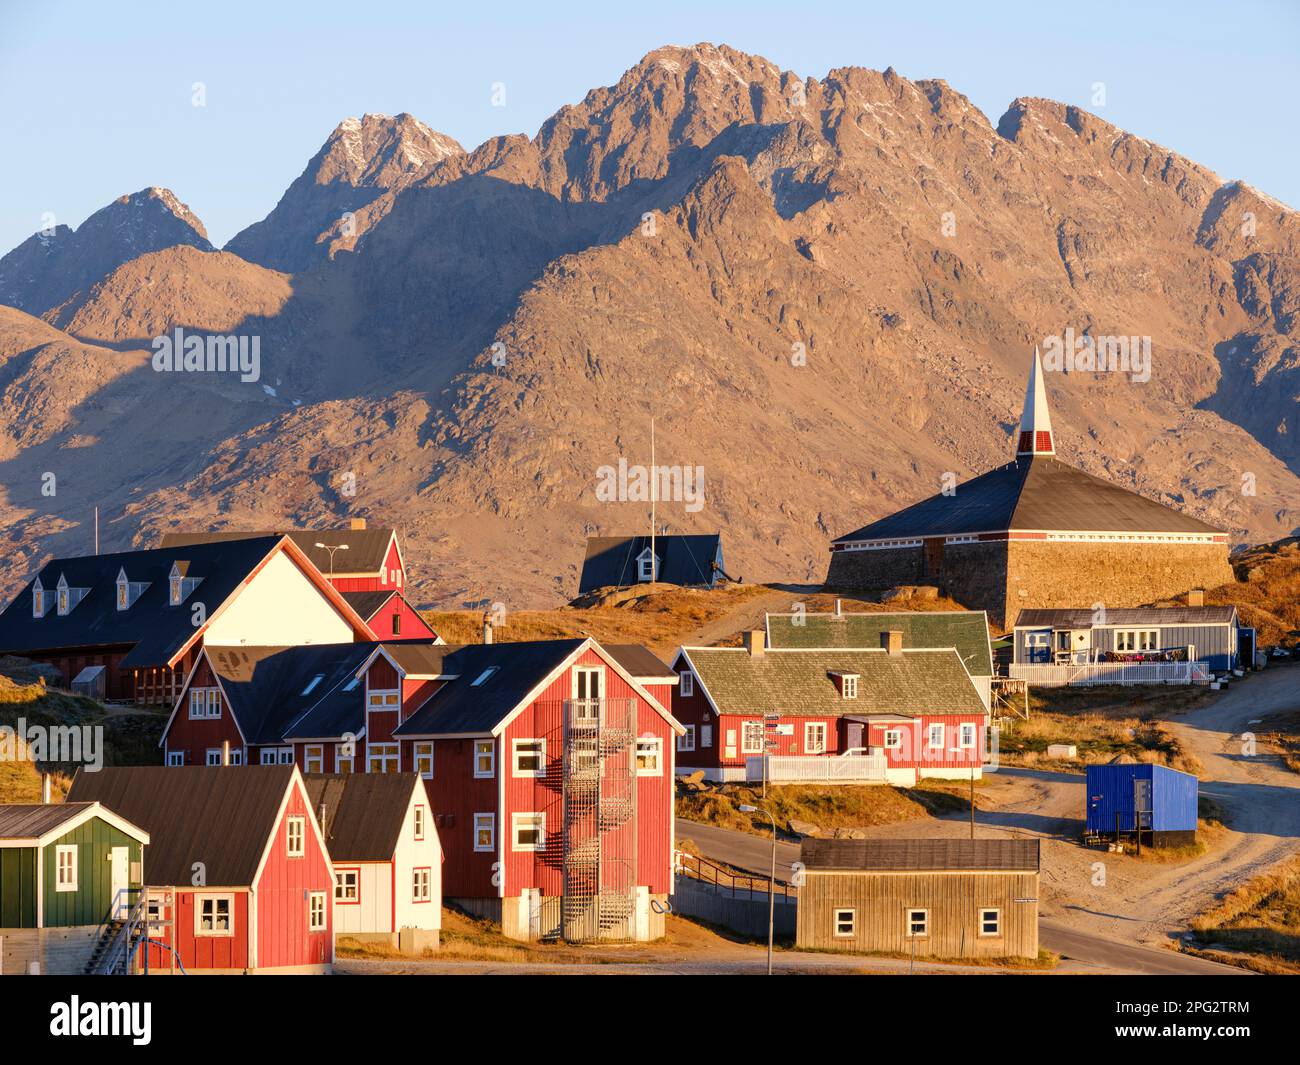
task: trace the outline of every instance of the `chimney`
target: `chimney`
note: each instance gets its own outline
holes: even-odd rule
[[[903,647],[903,633],[899,630],[889,630],[880,632],[880,644],[881,648],[886,650],[891,655],[897,655],[901,654]]]
[[[223,740],[221,752],[221,766],[230,766],[230,744],[229,740]]]
[[[765,645],[765,632],[762,630],[748,630],[743,635],[743,645],[750,655],[754,657],[758,657],[764,655]]]
[[[483,644],[492,644],[494,636],[491,616],[485,612],[483,619]]]
[[[350,521],[350,529],[355,531],[358,530],[365,530],[367,527],[367,523],[365,517],[357,518],[353,517]]]
[[[841,599],[837,598],[835,602],[835,613],[836,617],[841,616],[842,610],[842,603]]]
[[[326,823],[326,817],[327,807],[325,802],[321,801],[318,808],[318,822],[322,834],[328,841],[329,837],[329,832]]]
[[[51,804],[51,778],[49,773],[43,773],[41,779],[41,804]]]
[[[1190,607],[1204,607],[1204,588],[1193,588],[1187,594],[1187,605]]]

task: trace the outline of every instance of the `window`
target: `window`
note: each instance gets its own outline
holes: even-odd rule
[[[304,764],[306,773],[323,773],[323,745],[306,745],[304,753]]]
[[[277,760],[278,764],[286,765],[293,764],[294,760],[293,747],[283,747],[278,749],[277,754]]]
[[[513,772],[515,777],[542,777],[545,773],[545,739],[512,739],[513,761]]]
[[[814,722],[807,722],[804,728],[804,746],[806,754],[824,754],[826,750],[826,723]]]
[[[359,903],[359,869],[335,869],[335,904],[345,904],[350,905]]]
[[[484,684],[498,671],[499,667],[495,666],[490,666],[481,672],[471,684],[472,687],[479,687]]]
[[[335,772],[340,773],[354,773],[355,749],[353,743],[340,743],[335,745]]]
[[[1159,649],[1159,630],[1117,630],[1115,635],[1116,643],[1116,650],[1121,652],[1152,651]]]
[[[303,857],[305,853],[305,818],[300,816],[292,816],[287,819],[287,856],[292,857]]]
[[[367,754],[367,772],[372,773],[395,773],[399,771],[399,745],[395,743],[376,743],[368,745]]]
[[[495,772],[495,744],[493,740],[476,740],[474,744],[473,756],[474,760],[474,778],[491,778]]]
[[[78,847],[74,845],[58,845],[56,849],[56,892],[75,892],[78,888]]]
[[[763,722],[759,721],[747,721],[742,723],[741,750],[743,754],[756,754],[764,751],[765,729]]]
[[[713,745],[713,725],[705,723],[700,726],[700,746],[703,748],[711,748]]]
[[[197,895],[195,902],[195,936],[233,936],[233,895],[227,893],[221,895]]]
[[[33,598],[33,616],[36,618],[42,618],[46,610],[44,595],[44,589],[38,577],[34,582],[32,594]]]
[[[183,751],[167,751],[167,766],[183,766],[185,756]]]
[[[843,699],[856,699],[858,694],[858,675],[852,674],[846,674],[841,677]]]
[[[302,696],[306,696],[312,693],[323,679],[324,674],[316,674],[308,683],[301,693]]]
[[[984,936],[1000,936],[1000,910],[996,908],[981,908],[980,913],[980,928],[979,935]]]
[[[194,687],[189,691],[189,718],[194,719],[217,719],[221,717],[222,707],[221,694],[219,688]]]
[[[123,579],[119,579],[116,586],[117,596],[117,609],[120,611],[126,610],[129,605],[129,589],[128,582]]]
[[[540,851],[545,849],[545,813],[528,812],[530,813],[512,813],[512,821],[513,851]]]
[[[222,749],[218,748],[208,748],[205,753],[205,765],[209,767],[222,766]]]
[[[368,695],[367,705],[370,710],[396,710],[399,705],[399,692],[394,690],[386,691],[371,691]]]
[[[834,936],[839,937],[851,937],[855,935],[856,929],[856,911],[852,909],[835,909],[834,914]]]
[[[57,589],[57,613],[61,616],[66,615],[70,609],[70,596],[68,588],[61,578],[60,583]]]
[[[474,851],[479,852],[492,852],[495,848],[495,815],[491,813],[475,813],[473,817],[473,829]]]
[[[401,615],[395,612],[392,616],[392,620],[391,629],[394,636],[401,636]]]
[[[945,728],[943,723],[931,723],[927,728],[927,746],[931,748],[943,749],[945,740],[944,738]]]
[[[182,601],[183,597],[182,592],[182,579],[178,576],[171,576],[169,583],[169,601],[170,605],[179,605]]]
[[[655,737],[643,737],[636,740],[636,770],[638,776],[662,776],[662,739]]]
[[[895,729],[887,729],[884,734],[884,746],[888,749],[899,749],[901,746],[901,730]]]
[[[907,909],[906,914],[906,933],[908,937],[924,937],[928,935],[928,910],[922,909]]]
[[[244,752],[242,748],[235,748],[230,750],[229,755],[229,765],[234,766],[239,766],[244,764]]]
[[[414,840],[419,841],[423,841],[425,837],[425,806],[416,804],[413,814]]]
[[[308,897],[309,919],[308,932],[325,931],[327,927],[326,892],[311,892]]]
[[[655,581],[657,572],[657,558],[648,546],[638,557],[638,581]]]
[[[349,681],[348,684],[344,686],[343,691],[346,692],[350,692],[356,689],[360,682],[361,678],[354,675]]]
[[[680,694],[684,697],[690,697],[694,695],[694,678],[693,673],[689,670],[685,670],[680,673]]]
[[[677,737],[677,749],[680,751],[695,751],[695,726],[692,724],[685,724],[685,732]]]
[[[431,901],[431,870],[427,867],[413,869],[413,887],[412,902],[417,903],[427,903]]]
[[[604,667],[578,667],[573,670],[572,692],[573,704],[572,715],[575,720],[582,722],[598,722],[601,714],[601,701],[604,689],[603,681]]]
[[[974,748],[976,745],[976,726],[972,723],[963,723],[960,727],[960,746],[963,748]]]
[[[425,779],[431,779],[434,774],[434,741],[421,741],[413,744],[413,753],[415,770]]]

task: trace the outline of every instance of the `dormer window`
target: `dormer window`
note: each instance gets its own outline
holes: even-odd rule
[[[116,606],[119,611],[127,610],[133,605],[148,586],[148,582],[133,582],[129,580],[123,567],[119,571],[116,580]]]
[[[199,584],[202,579],[188,576],[189,563],[185,561],[175,561],[169,575],[169,604],[173,606],[181,605]]]
[[[647,546],[637,558],[638,566],[638,580],[644,582],[654,582],[657,578],[657,560],[652,550]]]
[[[38,576],[33,583],[32,594],[32,605],[33,617],[38,619],[43,617],[47,607],[44,588]]]
[[[56,592],[57,612],[59,616],[63,616],[67,615],[71,608],[71,600],[70,589],[65,578],[62,574],[56,588]]]
[[[855,673],[839,671],[833,671],[831,675],[843,699],[856,699],[858,695],[858,688],[859,674]]]

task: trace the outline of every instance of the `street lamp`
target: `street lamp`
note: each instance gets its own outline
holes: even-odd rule
[[[334,553],[338,550],[348,550],[348,544],[342,544],[330,546],[320,542],[316,542],[314,546],[317,548],[327,550],[329,554],[330,561],[329,566],[329,575],[331,582],[333,577]]]
[[[975,763],[972,759],[970,767],[970,837],[973,841],[975,835]],[[949,754],[960,754],[968,749],[959,747],[949,748]]]
[[[775,874],[777,847],[777,833],[774,815],[765,807],[760,807],[741,803],[738,808],[740,812],[747,813],[762,812],[769,817],[772,827],[772,845],[769,887],[769,920],[767,954],[767,975],[773,975],[774,904],[775,890]]]

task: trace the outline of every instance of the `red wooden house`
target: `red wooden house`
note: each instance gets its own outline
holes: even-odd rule
[[[342,593],[351,607],[365,620],[377,639],[383,640],[424,639],[441,642],[434,631],[398,590],[378,590]]]
[[[277,642],[283,644],[333,643],[374,638],[370,628],[300,549],[286,536],[193,544],[49,561],[0,615],[0,650],[57,666],[68,686],[84,671],[103,667],[104,695],[109,699],[170,706],[203,647]]]
[[[878,754],[884,757],[877,781],[912,786],[921,777],[980,777],[988,716],[979,692],[956,649],[903,649],[900,631],[884,632],[880,648],[766,648],[762,631],[747,633],[741,648],[685,647],[678,650],[673,666],[681,678],[673,699],[673,714],[686,730],[678,742],[678,773],[703,771],[706,778],[723,781],[762,778],[764,756],[836,757],[841,755]]]
[[[148,829],[150,839],[145,856],[149,938],[166,945],[147,947],[149,972],[268,973],[323,973],[332,970],[334,871],[300,772],[292,766],[169,769],[165,767],[106,768],[98,772],[77,772],[68,801],[97,801]]]

